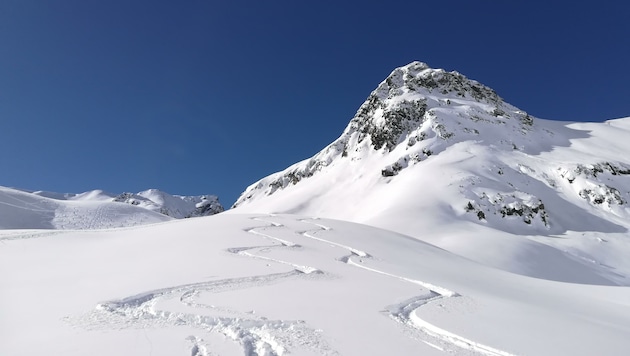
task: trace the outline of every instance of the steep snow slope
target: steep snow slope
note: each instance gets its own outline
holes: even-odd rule
[[[177,196],[153,189],[134,194],[128,193],[117,195],[98,190],[90,191],[78,194],[37,191],[32,192],[4,187],[0,187],[0,229],[31,228],[58,229],[82,229],[120,227],[166,221],[171,218],[182,218],[211,215],[224,211],[216,196],[209,195],[199,196]]]
[[[250,185],[234,205],[236,212],[264,212],[305,214],[366,223],[410,235],[490,265],[532,276],[545,276],[557,266],[568,269],[585,264],[619,284],[629,285],[630,268],[628,234],[630,226],[630,140],[630,118],[597,123],[567,123],[536,119],[504,101],[492,90],[457,73],[429,68],[425,63],[415,62],[396,70],[372,92],[340,137],[316,155]]]
[[[623,355],[630,346],[630,288],[566,284],[525,277],[489,268],[409,237],[392,232],[346,222],[287,215],[276,216],[221,214],[204,218],[173,221],[157,225],[106,231],[0,231],[0,314],[0,355],[105,355],[403,355]],[[562,272],[588,276],[596,283],[609,283],[586,268]]]
[[[99,229],[140,225],[161,222],[171,220],[170,217],[132,205],[94,199],[83,200],[79,199],[75,201],[54,199],[10,188],[0,187],[0,229]]]

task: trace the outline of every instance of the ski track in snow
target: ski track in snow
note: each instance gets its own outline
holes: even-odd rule
[[[187,326],[210,333],[218,333],[238,343],[246,356],[262,355],[277,356],[285,354],[292,343],[299,342],[300,346],[315,350],[320,355],[335,355],[320,338],[318,332],[308,327],[303,321],[271,320],[261,316],[257,316],[250,312],[244,312],[196,302],[201,293],[215,293],[230,290],[253,288],[307,275],[297,270],[289,272],[195,283],[154,290],[121,299],[100,303],[88,318],[94,325],[116,326],[123,328],[133,326],[144,328],[174,326]],[[191,355],[207,356],[212,354],[212,345],[208,344],[199,336],[191,335],[185,339],[192,343]],[[159,304],[174,299],[195,312],[178,312],[161,309]]]
[[[450,332],[440,328],[420,318],[417,312],[422,306],[447,298],[452,298],[459,297],[459,294],[451,290],[422,281],[412,279],[392,274],[365,266],[352,260],[353,255],[366,259],[371,258],[370,254],[355,248],[317,237],[308,231],[302,233],[303,236],[343,248],[351,252],[353,254],[341,258],[340,261],[352,266],[358,267],[371,272],[402,280],[410,283],[419,285],[424,288],[429,290],[430,293],[426,295],[415,297],[402,304],[395,306],[395,308],[388,307],[390,317],[404,325],[418,329],[428,336],[435,338],[442,344],[449,344],[474,353],[491,356],[513,356],[510,353],[481,344]],[[313,224],[319,228],[317,231],[329,231],[333,228],[317,223],[313,222],[308,219],[300,219],[301,222]],[[439,350],[447,352],[456,352],[456,350],[446,350],[430,342],[422,340],[427,344]]]
[[[142,328],[174,326],[187,326],[209,333],[218,333],[238,343],[246,356],[278,356],[290,353],[293,345],[309,349],[319,355],[337,355],[322,338],[319,331],[309,328],[304,321],[272,320],[262,316],[257,316],[252,312],[244,312],[198,302],[199,294],[251,288],[282,282],[291,279],[312,279],[325,278],[326,273],[318,268],[294,263],[255,254],[273,249],[301,249],[300,245],[268,233],[269,228],[288,229],[282,224],[269,220],[274,214],[266,218],[255,217],[250,219],[270,225],[244,229],[248,233],[275,242],[271,245],[227,248],[227,252],[251,258],[265,260],[294,268],[288,272],[226,279],[188,284],[149,291],[117,300],[112,300],[98,304],[95,310],[79,322],[99,326],[124,328],[133,326]],[[478,343],[440,328],[419,317],[418,310],[427,304],[446,299],[460,297],[458,293],[436,285],[364,266],[361,262],[372,257],[368,252],[314,235],[321,231],[332,231],[330,227],[312,221],[317,218],[296,220],[303,223],[314,225],[315,229],[297,233],[301,236],[347,250],[351,254],[337,259],[347,265],[414,284],[428,290],[428,294],[419,295],[399,304],[386,307],[389,316],[409,330],[415,331],[420,341],[438,350],[448,353],[496,356],[512,356],[512,354]],[[190,335],[186,339],[189,343],[191,356],[213,356],[211,345],[198,336]],[[162,310],[159,304],[176,299],[186,309],[196,313]],[[353,258],[360,258],[358,263]]]
[[[344,245],[339,243],[317,237],[313,233],[309,233],[309,231],[304,231],[306,232],[302,232],[302,235],[308,238],[323,242],[345,249],[349,251],[353,254],[360,257],[367,258],[372,257],[367,253],[349,246]],[[300,219],[301,222],[316,225],[319,229],[315,231],[322,231],[320,230],[327,231],[332,230],[331,228],[324,225],[312,222],[307,219]]]
[[[92,218],[88,224],[88,229],[97,229],[101,224],[101,220],[103,220],[103,218],[105,207],[101,205],[99,205],[94,211],[92,215]]]
[[[186,326],[220,334],[240,345],[246,356],[278,356],[286,354],[290,347],[295,344],[321,355],[338,355],[321,338],[320,332],[308,327],[304,321],[280,320],[271,320],[263,316],[258,316],[251,312],[244,312],[197,302],[196,299],[203,293],[216,293],[228,290],[245,289],[282,282],[291,279],[316,279],[324,277],[324,273],[315,268],[257,255],[249,251],[277,248],[300,248],[300,246],[288,241],[258,231],[258,227],[244,230],[249,233],[279,243],[265,246],[243,247],[228,248],[227,252],[257,259],[261,259],[290,266],[294,269],[290,272],[219,280],[182,285],[149,291],[121,299],[101,303],[97,305],[96,310],[87,316],[87,323],[98,326],[139,327]],[[185,339],[191,344],[190,355],[203,356],[213,355],[211,346],[198,336],[191,335]],[[159,303],[178,298],[180,303],[195,313],[169,311],[160,309]],[[272,223],[271,227],[282,227],[282,224]],[[253,220],[270,223],[259,218]]]

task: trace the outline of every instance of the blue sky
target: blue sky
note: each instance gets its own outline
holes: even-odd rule
[[[418,59],[436,68],[458,71],[495,89],[505,100],[540,118],[575,121],[598,121],[630,115],[630,91],[628,6],[621,2],[542,2],[458,1],[443,2],[393,1],[111,1],[75,0],[54,1],[6,0],[0,4],[0,185],[63,192],[78,192],[95,189],[117,192],[158,188],[174,194],[217,194],[228,207],[246,187],[258,179],[312,155],[338,137],[365,98],[394,68]]]

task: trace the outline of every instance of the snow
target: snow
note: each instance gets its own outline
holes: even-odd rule
[[[440,355],[448,352],[464,355],[494,355],[619,354],[629,346],[630,290],[626,288],[559,283],[517,275],[490,268],[399,233],[341,221],[290,215],[221,214],[203,218],[172,221],[157,225],[100,231],[57,231],[55,235],[40,231],[23,231],[0,237],[0,282],[3,286],[0,354],[87,354],[166,354],[327,355],[404,354]]]
[[[487,268],[410,238],[387,231],[343,222],[290,216],[246,216],[235,214],[222,214],[211,217],[125,230],[66,232],[12,231],[1,239],[0,252],[3,315],[0,322],[1,354],[139,354],[191,354],[193,350],[206,350],[208,354],[335,354],[408,353],[441,354],[440,349],[459,354],[616,354],[627,348],[628,288],[571,285],[523,277]],[[554,263],[548,256],[527,256],[532,263]]]
[[[0,355],[275,355],[623,355],[630,346],[630,239],[630,166],[629,117],[600,123],[555,122],[535,118],[506,103],[490,89],[457,73],[431,69],[425,63],[415,62],[395,70],[368,98],[339,138],[315,155],[251,185],[228,212],[191,219],[175,219],[222,211],[215,196],[183,197],[155,190],[116,195],[98,190],[77,194],[0,188]]]
[[[213,213],[223,211],[223,208],[218,201],[218,197],[214,196],[186,196],[172,195],[156,189],[151,189],[137,193],[137,196],[147,199],[139,202],[139,206],[141,206],[154,211],[158,211],[164,213],[169,216],[177,218],[183,218],[202,215],[210,215],[196,212],[197,208],[201,208],[207,205],[211,205],[216,206]]]
[[[0,229],[99,229],[119,227],[125,227],[167,221],[171,219],[167,216],[131,205],[118,203],[91,198],[87,199],[83,196],[75,200],[62,200],[49,198],[43,195],[35,194],[9,188],[0,187]],[[60,196],[57,194],[44,194],[51,196]]]
[[[141,192],[137,194],[126,193],[117,195],[98,190],[89,191],[80,194],[22,190],[0,186],[0,229],[90,229],[124,227],[167,221],[173,218],[182,218],[207,215],[219,212],[223,210],[216,196],[209,195],[197,196],[185,196],[173,195],[154,189]]]

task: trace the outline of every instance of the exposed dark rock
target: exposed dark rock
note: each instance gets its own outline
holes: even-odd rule
[[[579,196],[593,204],[599,205],[605,203],[610,205],[614,204],[618,205],[622,205],[626,203],[622,197],[619,191],[615,188],[603,184],[593,189],[584,189],[579,192]]]

